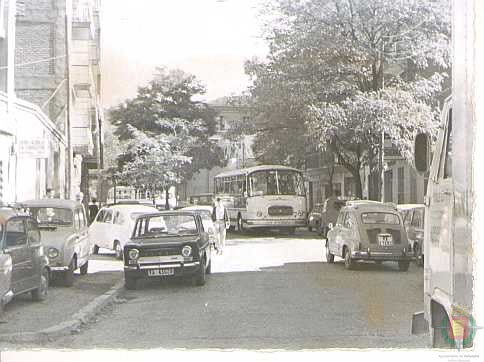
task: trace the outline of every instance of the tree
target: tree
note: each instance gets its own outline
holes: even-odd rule
[[[437,100],[450,67],[450,7],[447,1],[333,0],[276,0],[269,3],[271,16],[265,28],[271,51],[266,62],[250,61],[246,67],[254,82],[251,92],[260,115],[275,122],[275,127],[290,132],[292,142],[300,146],[296,149],[286,149],[296,159],[304,158],[301,148],[308,138],[318,138],[320,149],[333,151],[342,165],[352,173],[356,181],[357,196],[362,197],[359,173],[362,166],[369,165],[373,172],[382,131],[387,135],[405,157],[412,158],[410,141],[417,130],[435,131],[438,117]],[[289,138],[282,132],[276,132],[268,127],[268,132],[259,132],[259,138],[266,144],[286,144]]]
[[[126,150],[117,157],[119,176],[127,183],[142,187],[148,186],[154,191],[165,189],[167,198],[168,188],[188,177],[200,169],[223,165],[223,153],[209,137],[214,134],[216,112],[205,103],[193,100],[193,97],[205,93],[205,88],[195,77],[180,70],[169,70],[165,68],[158,68],[155,77],[147,86],[139,88],[137,96],[124,102],[110,111],[110,117],[119,140],[127,143]]]

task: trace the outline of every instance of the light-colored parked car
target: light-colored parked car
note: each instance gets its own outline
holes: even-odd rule
[[[45,252],[49,259],[50,270],[54,278],[58,276],[62,278],[63,285],[68,286],[72,286],[74,279],[73,275],[75,270],[79,269],[82,276],[88,273],[88,263],[91,252],[91,248],[88,236],[88,222],[83,205],[76,201],[49,198],[25,201],[20,204],[24,207],[28,208],[33,217],[38,223]]]
[[[402,204],[397,207],[402,214],[406,231],[407,231],[407,236],[415,258],[418,265],[423,267],[424,255],[424,242],[423,244],[424,236],[425,210],[425,205],[421,204]]]
[[[212,244],[216,245],[217,238],[215,225],[214,224],[212,218],[213,207],[204,205],[198,205],[196,206],[191,206],[180,209],[182,211],[195,211],[199,213],[201,217],[203,226],[205,232],[207,232],[209,236],[209,240],[210,240]]]
[[[140,204],[118,204],[106,206],[100,209],[95,219],[89,227],[89,236],[93,249],[93,253],[97,254],[100,248],[114,250],[116,254],[116,258],[122,260],[123,256],[123,248],[132,235],[134,224],[137,216],[149,213],[154,213],[159,211],[153,206],[149,206]]]
[[[15,296],[23,293],[30,292],[34,300],[44,300],[47,296],[49,280],[49,269],[47,257],[43,254],[43,247],[41,243],[41,236],[36,221],[28,214],[9,207],[0,207],[0,312],[7,303]]]
[[[326,258],[329,263],[334,262],[334,255],[344,258],[346,269],[351,269],[354,265],[355,261],[362,260],[374,261],[378,263],[385,261],[397,261],[400,270],[407,272],[412,255],[408,249],[408,241],[401,214],[397,210],[397,206],[374,201],[361,200],[347,202],[346,206],[341,209],[336,223],[328,233],[326,244]]]

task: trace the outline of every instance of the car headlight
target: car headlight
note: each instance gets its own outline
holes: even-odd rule
[[[129,249],[128,255],[130,259],[134,260],[138,259],[139,255],[139,250],[135,249],[131,249],[130,251]]]
[[[190,256],[192,252],[192,248],[189,246],[184,246],[182,250],[182,256],[184,257],[188,257]]]
[[[52,247],[48,249],[48,257],[52,259],[57,257],[59,254],[59,250],[55,248]]]

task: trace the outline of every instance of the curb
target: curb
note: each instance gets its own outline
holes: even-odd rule
[[[36,332],[26,332],[6,334],[0,334],[0,342],[19,343],[44,343],[56,338],[74,333],[81,328],[81,326],[86,324],[103,308],[115,300],[124,286],[124,281],[120,280],[109,290],[103,294],[97,297],[77,312],[68,320]]]

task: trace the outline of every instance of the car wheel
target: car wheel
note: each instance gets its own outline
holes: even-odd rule
[[[41,274],[39,287],[31,291],[31,296],[34,301],[42,301],[46,299],[48,294],[49,276],[49,270],[46,268],[44,268]]]
[[[125,282],[124,284],[126,289],[131,290],[135,290],[137,286],[137,278],[131,277],[129,277],[125,275]]]
[[[354,261],[352,260],[351,253],[347,248],[345,251],[344,259],[345,269],[349,270],[353,269],[354,265]]]
[[[194,279],[194,284],[197,286],[201,286],[205,285],[206,281],[206,267],[205,262],[206,264],[206,260],[205,255],[202,259],[201,264],[199,270],[196,275]]]
[[[408,261],[399,261],[398,264],[399,270],[402,271],[408,271],[410,262]]]
[[[74,257],[69,265],[69,266],[68,270],[64,271],[63,278],[63,285],[66,287],[70,287],[73,285],[74,277],[75,263],[75,259]]]
[[[327,263],[334,263],[334,256],[330,251],[328,243],[326,243],[326,259]]]
[[[115,241],[114,244],[115,255],[116,259],[121,260],[123,260],[123,250],[119,241]]]
[[[88,272],[88,261],[86,261],[86,263],[81,266],[80,269],[80,274],[82,275],[86,275]]]
[[[240,233],[244,233],[245,231],[243,224],[243,220],[241,215],[239,213],[237,221],[237,231]]]
[[[211,274],[211,264],[212,260],[211,258],[206,268],[206,274]]]
[[[96,255],[99,253],[99,247],[98,245],[94,245],[93,250],[93,254]]]

